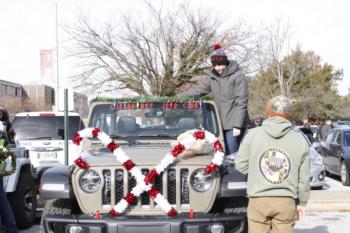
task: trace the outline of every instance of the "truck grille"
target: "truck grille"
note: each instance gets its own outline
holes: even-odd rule
[[[188,206],[190,202],[189,197],[189,188],[188,183],[189,177],[189,170],[185,168],[172,168],[162,173],[161,176],[157,177],[154,182],[154,186],[160,193],[164,195],[171,205],[178,206]],[[102,190],[102,204],[107,206],[111,205],[115,205],[129,192],[136,186],[136,179],[129,173],[124,168],[111,170],[109,169],[103,169],[102,172],[104,183]],[[156,207],[156,203],[151,199],[147,193],[143,193],[136,201],[129,206],[136,208],[138,207],[143,208],[152,208]],[[141,168],[143,175],[147,175],[151,170],[148,168]],[[113,179],[114,184],[110,183]],[[177,199],[177,192],[179,197]]]

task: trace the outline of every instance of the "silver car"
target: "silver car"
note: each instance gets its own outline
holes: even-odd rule
[[[310,166],[310,184],[311,188],[321,190],[323,187],[325,180],[325,170],[322,157],[318,150],[320,147],[320,143],[316,142],[315,142],[311,144],[309,152],[311,168]]]
[[[313,189],[322,190],[325,180],[325,169],[323,161],[323,157],[322,157],[320,152],[321,148],[321,144],[319,142],[315,141],[311,143],[310,139],[308,138],[314,138],[312,137],[308,137],[307,133],[308,131],[304,128],[300,128],[300,129],[303,133],[303,135],[309,146],[310,169],[310,187]]]

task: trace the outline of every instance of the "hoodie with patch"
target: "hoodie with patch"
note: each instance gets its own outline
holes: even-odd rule
[[[248,173],[247,190],[248,196],[253,197],[291,197],[299,200],[300,205],[305,206],[309,198],[310,180],[309,147],[300,130],[292,127],[291,122],[286,119],[279,117],[274,117],[268,119],[263,122],[262,126],[250,130],[244,138],[239,150],[236,162],[237,169],[244,174]]]
[[[246,128],[249,120],[247,109],[248,99],[248,80],[244,74],[241,71],[238,64],[234,61],[231,61],[224,73],[220,75],[210,70],[208,77],[198,84],[192,87],[188,90],[177,95],[189,97],[196,96],[202,96],[212,92],[216,104],[218,108],[224,130],[230,130],[234,128]]]

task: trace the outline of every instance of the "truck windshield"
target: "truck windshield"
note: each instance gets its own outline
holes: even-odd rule
[[[16,134],[16,139],[19,140],[64,140],[64,116],[16,116],[13,121],[13,126],[15,130]],[[69,116],[69,123],[68,139],[71,139],[74,134],[85,127],[79,116]]]
[[[169,138],[178,136],[181,133],[190,129],[205,129],[218,136],[219,132],[218,123],[214,107],[211,103],[188,102],[168,102],[164,103],[160,102],[139,103],[127,102],[129,103],[98,104],[93,107],[89,120],[89,127],[94,127],[99,128],[106,133],[112,136],[126,136],[149,137]]]

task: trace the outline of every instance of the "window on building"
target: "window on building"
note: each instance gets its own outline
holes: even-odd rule
[[[15,96],[17,97],[21,97],[21,88],[16,87],[15,90]]]
[[[54,105],[55,105],[55,93],[54,89],[51,89],[51,104]]]

